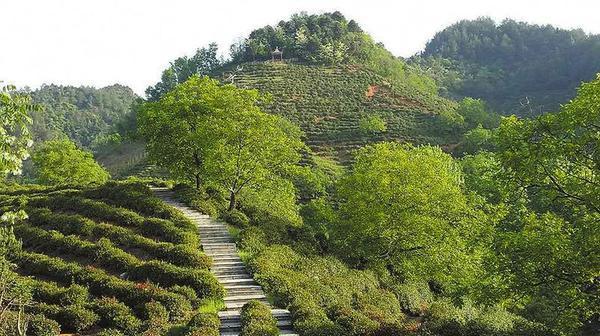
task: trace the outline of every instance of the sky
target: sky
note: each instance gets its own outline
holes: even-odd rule
[[[364,29],[396,55],[407,57],[419,52],[437,31],[460,20],[488,16],[500,21],[507,18],[539,24],[550,24],[563,28],[580,28],[589,33],[600,34],[600,22],[597,15],[600,10],[600,0],[451,0],[386,1],[380,0],[255,0],[251,1],[151,0],[0,0],[0,82],[36,88],[45,83],[102,87],[116,83],[131,86],[141,96],[146,87],[157,82],[163,69],[177,57],[193,54],[196,49],[215,41],[225,53],[231,44],[245,36],[253,29],[278,22],[298,12],[317,13],[339,10],[349,19],[355,19]]]

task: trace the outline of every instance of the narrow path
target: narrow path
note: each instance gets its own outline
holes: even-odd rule
[[[187,217],[198,226],[202,245],[205,252],[213,261],[213,266],[211,270],[216,277],[226,290],[226,294],[224,300],[226,309],[218,313],[221,323],[220,336],[237,336],[241,331],[240,311],[243,305],[251,300],[257,300],[265,303],[270,306],[262,289],[254,280],[248,272],[238,254],[236,247],[225,223],[213,220],[208,216],[197,211],[174,199],[173,192],[166,188],[152,188],[156,195],[168,204],[179,210]],[[284,309],[272,309],[272,314],[277,320],[277,324],[280,330],[280,335],[293,336],[298,336],[292,329],[291,316],[289,311]]]

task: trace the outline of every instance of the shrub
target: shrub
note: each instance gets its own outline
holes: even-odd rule
[[[220,320],[217,313],[207,313],[203,312],[195,315],[188,323],[188,336],[216,336],[220,335],[219,329],[220,327]]]
[[[63,306],[73,305],[77,305],[82,306],[87,303],[89,298],[89,294],[87,288],[83,286],[77,284],[73,284],[60,293],[58,300],[59,304]]]
[[[162,304],[152,301],[145,304],[143,308],[142,314],[145,321],[144,329],[146,330],[145,335],[159,335],[163,334],[166,329],[168,325],[169,320],[169,316],[168,312]]]
[[[95,336],[123,336],[123,333],[120,331],[116,329],[108,328],[110,329],[105,329],[97,333]]]
[[[87,309],[80,305],[72,305],[62,309],[57,316],[57,320],[64,329],[73,331],[80,332],[89,328],[97,322],[99,317],[94,312]]]
[[[28,326],[27,335],[34,336],[58,336],[60,333],[60,325],[55,321],[47,318],[42,315],[35,314],[31,316],[28,321]]]
[[[249,224],[249,220],[247,216],[242,212],[236,209],[229,211],[222,214],[222,219],[226,222],[232,225],[240,228],[244,228],[248,226]]]
[[[433,301],[433,295],[426,284],[399,284],[394,287],[394,291],[399,299],[402,309],[407,312],[415,316],[422,315],[429,307]]]
[[[114,298],[109,298],[105,297],[94,301],[94,309],[100,317],[99,324],[104,327],[119,329],[129,335],[136,335],[140,328],[142,323],[138,318],[134,316],[130,308],[125,305]]]
[[[242,332],[239,334],[242,336],[278,336],[279,332],[276,319],[272,316],[270,308],[265,304],[255,300],[251,300],[242,307],[240,318],[241,317]]]
[[[221,298],[224,294],[224,290],[222,286],[210,271],[206,270],[188,269],[183,268],[159,261],[149,261],[140,265],[130,272],[130,276],[139,280],[150,279],[155,282],[166,286],[170,286],[178,284],[188,286],[194,289],[200,298]]]

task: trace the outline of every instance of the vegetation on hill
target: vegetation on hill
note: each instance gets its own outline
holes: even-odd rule
[[[350,157],[350,152],[365,144],[383,140],[397,140],[419,144],[428,143],[441,145],[456,142],[461,131],[457,123],[449,123],[444,115],[456,115],[455,106],[452,102],[427,93],[423,93],[411,86],[395,85],[387,78],[379,75],[360,65],[348,65],[330,66],[287,63],[260,62],[244,64],[241,71],[236,71],[235,83],[237,87],[256,89],[260,92],[270,94],[271,100],[260,105],[267,112],[285,117],[300,127],[306,135],[306,142],[315,153],[347,161]],[[376,117],[377,129],[365,129],[365,120],[372,120]],[[438,131],[442,125],[447,125],[447,130],[443,132]]]
[[[34,174],[38,183],[51,185],[62,184],[70,185],[79,184],[100,184],[106,182],[110,176],[94,159],[91,153],[80,149],[71,141],[67,139],[61,140],[53,140],[47,141],[38,146],[32,156]]]
[[[91,147],[95,139],[106,134],[114,132],[118,123],[131,113],[131,106],[139,98],[130,88],[120,85],[114,85],[98,89],[87,87],[81,87],[50,85],[43,85],[42,87],[29,93],[34,102],[44,107],[44,111],[37,111],[31,115],[33,122],[31,129],[35,141],[49,140],[66,135],[70,139],[79,145],[87,148]]]
[[[465,20],[457,23],[436,34],[419,57],[413,60],[424,68],[436,79],[439,87],[452,97],[470,97],[481,98],[490,103],[494,109],[505,114],[515,114],[529,116],[556,110],[560,104],[567,101],[575,95],[575,90],[582,81],[591,81],[600,70],[600,37],[596,35],[589,35],[580,30],[566,30],[553,27],[549,25],[542,26],[507,20],[499,24],[488,18],[482,18],[475,20]]]
[[[350,158],[350,151],[370,142],[390,139],[419,143],[446,144],[458,142],[463,131],[459,125],[449,121],[456,115],[454,103],[438,97],[434,82],[420,70],[395,57],[381,45],[374,42],[370,36],[362,31],[356,22],[347,20],[338,12],[318,15],[298,14],[274,27],[269,26],[253,31],[248,38],[233,46],[229,61],[225,62],[216,56],[216,45],[212,44],[206,48],[199,49],[192,58],[182,57],[176,60],[164,71],[162,81],[147,90],[149,100],[154,101],[193,75],[208,75],[241,88],[257,89],[262,93],[271,95],[270,103],[260,105],[267,112],[283,116],[298,125],[307,134],[307,142],[314,151],[343,161]],[[285,63],[270,63],[271,53],[276,47],[283,48]],[[446,127],[443,133],[437,131],[442,123]]]
[[[38,315],[58,322],[61,332],[83,332],[99,328],[116,329],[126,335],[138,335],[142,333],[163,334],[174,324],[185,325],[204,300],[221,299],[224,290],[208,270],[211,262],[199,249],[199,237],[195,226],[181,215],[154,197],[148,187],[138,183],[110,183],[94,189],[71,189],[32,187],[3,188],[0,197],[1,212],[17,207],[24,208],[30,217],[14,224],[14,235],[22,242],[23,248],[11,250],[7,258],[18,266],[16,270],[20,278],[32,288],[31,301],[25,305],[25,314]]]

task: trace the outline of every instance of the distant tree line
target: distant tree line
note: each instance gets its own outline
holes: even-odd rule
[[[587,34],[580,29],[574,30],[566,30],[547,25],[542,26],[507,20],[497,25],[491,18],[481,18],[476,20],[463,20],[436,34],[419,57],[413,58],[414,63],[419,64],[436,79],[439,86],[450,96],[482,98],[491,103],[495,109],[505,113],[536,114],[555,110],[559,104],[575,96],[575,90],[582,82],[594,79],[596,73],[600,71],[600,36]]]

